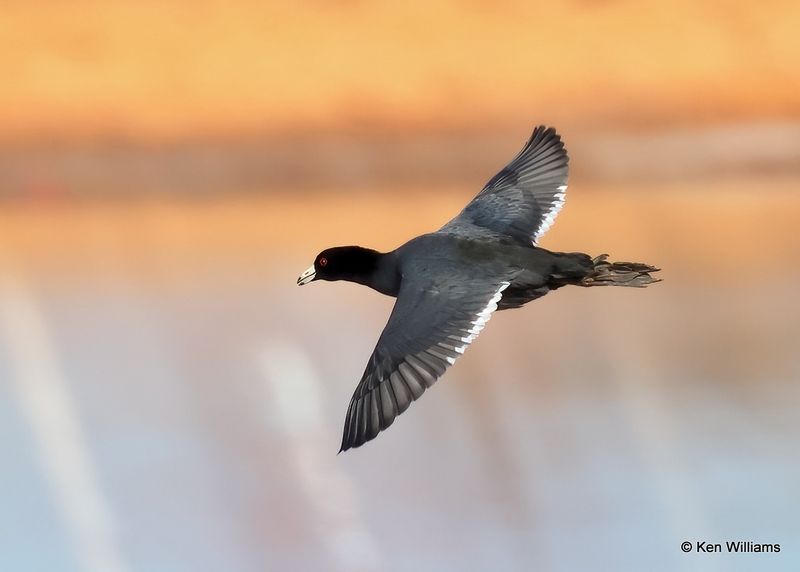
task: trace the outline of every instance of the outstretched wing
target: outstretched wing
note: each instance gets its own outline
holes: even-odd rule
[[[568,155],[560,137],[553,128],[538,126],[521,151],[506,167],[493,177],[475,198],[464,208],[460,214],[445,225],[440,232],[497,238],[508,238],[525,245],[536,244],[540,237],[548,230],[564,203],[567,186],[568,170]]]
[[[394,309],[371,357],[361,380],[354,393],[347,412],[340,452],[358,446],[376,437],[379,432],[385,429],[435,382],[477,336],[494,312],[508,282],[468,276],[465,272],[434,277],[422,285],[417,281],[405,281],[401,286]]]

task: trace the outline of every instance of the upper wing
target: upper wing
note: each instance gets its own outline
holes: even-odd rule
[[[440,231],[473,236],[508,237],[524,245],[535,244],[549,228],[564,203],[568,176],[568,155],[560,137],[553,128],[539,126],[521,151],[507,166],[491,179],[479,194],[464,208],[460,214],[445,225]]]
[[[424,285],[414,281],[406,281],[402,284],[392,313],[350,402],[344,426],[341,451],[357,447],[374,438],[428,388],[434,383],[477,336],[496,308],[504,289],[510,284],[504,281],[450,274],[439,279],[429,279]]]

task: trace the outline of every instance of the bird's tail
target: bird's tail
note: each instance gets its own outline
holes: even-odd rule
[[[611,286],[644,287],[662,280],[658,278],[654,278],[651,274],[661,269],[641,263],[623,262],[607,262],[608,254],[602,254],[592,260],[593,268],[586,277],[581,280],[580,285],[585,286]]]

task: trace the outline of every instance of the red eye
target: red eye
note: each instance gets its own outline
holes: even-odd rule
[[[319,262],[319,266],[324,267],[328,264],[328,262],[327,258],[323,257],[321,257],[318,262]]]

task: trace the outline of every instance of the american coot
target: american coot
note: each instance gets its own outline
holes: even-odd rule
[[[514,309],[565,285],[643,287],[658,281],[650,275],[659,269],[645,264],[624,262],[609,263],[605,254],[592,259],[588,254],[551,252],[535,245],[551,225],[565,200],[568,174],[568,155],[555,129],[538,126],[519,154],[495,176],[459,214],[437,231],[414,238],[390,253],[382,253],[355,245],[323,250],[297,281],[300,286],[315,280],[345,280],[362,284],[398,299],[347,409],[340,452],[366,443],[385,429],[451,366],[481,331],[495,310]]]

